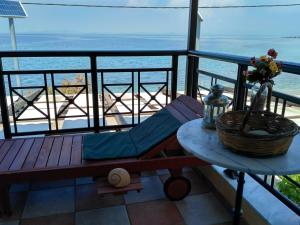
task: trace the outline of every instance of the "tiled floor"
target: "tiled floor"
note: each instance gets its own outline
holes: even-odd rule
[[[144,188],[140,193],[136,192],[131,192],[123,196],[106,196],[102,197],[97,195],[95,186],[91,178],[85,178],[55,182],[14,185],[11,189],[11,194],[14,212],[10,218],[0,218],[0,225],[109,225],[213,225],[224,225],[231,224],[231,215],[219,199],[215,197],[210,187],[203,178],[191,170],[185,170],[184,175],[191,180],[192,186],[191,194],[183,200],[178,202],[172,202],[166,199],[163,190],[163,182],[170,175],[164,170],[160,171],[143,173],[142,181]]]

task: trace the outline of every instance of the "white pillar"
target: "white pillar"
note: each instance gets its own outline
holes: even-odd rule
[[[9,18],[9,24],[10,36],[11,40],[12,50],[16,51],[17,49],[16,33],[15,31],[14,20],[13,18]],[[20,69],[19,62],[18,58],[13,58],[14,64],[14,66],[15,70],[19,70]],[[21,87],[21,80],[19,75],[16,75],[17,81],[17,86],[20,87]]]

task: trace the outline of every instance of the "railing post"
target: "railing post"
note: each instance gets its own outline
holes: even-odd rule
[[[186,82],[185,80],[186,85],[185,89],[186,95],[190,96],[192,95],[192,91],[193,83],[192,85],[193,80],[194,64],[194,57],[188,56],[187,59],[187,63],[186,78]]]
[[[177,97],[177,90],[178,74],[178,55],[173,55],[172,58],[172,69],[171,86],[171,100],[175,100]]]
[[[193,98],[197,99],[197,95],[198,83],[199,74],[198,73],[199,63],[199,59],[198,57],[194,57],[194,65],[193,65],[194,67],[192,81],[192,92],[191,94]]]
[[[91,67],[91,74],[92,90],[93,108],[94,126],[94,131],[97,133],[99,133],[100,128],[99,119],[99,109],[98,90],[98,84],[97,65],[97,57],[93,55],[93,56],[90,57]]]
[[[6,94],[4,78],[2,62],[2,58],[0,58],[0,100],[1,114],[3,127],[4,135],[5,139],[9,139],[12,138],[10,125],[8,107],[7,108]]]
[[[248,67],[249,66],[245,65],[239,64],[238,67],[237,79],[237,83],[235,88],[234,99],[234,110],[243,110],[244,108],[245,103],[246,99],[246,90],[245,85],[244,72],[247,71]]]
[[[187,51],[196,50],[197,29],[198,15],[198,0],[190,0],[189,19],[188,40],[187,47]],[[186,95],[191,96],[192,96],[193,85],[192,80],[193,82],[194,70],[194,57],[189,56],[187,57],[186,70],[186,85],[185,92],[186,90]]]

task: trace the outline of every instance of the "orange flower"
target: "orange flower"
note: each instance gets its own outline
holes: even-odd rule
[[[268,57],[264,56],[261,56],[260,59],[260,61],[265,62],[267,62],[268,61]]]

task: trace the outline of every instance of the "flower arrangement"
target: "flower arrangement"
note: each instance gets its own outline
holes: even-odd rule
[[[255,83],[260,82],[258,83],[262,84],[266,82],[271,82],[274,86],[274,82],[272,79],[281,73],[282,69],[282,64],[279,62],[274,62],[277,57],[278,53],[273,49],[269,49],[267,53],[267,56],[262,56],[259,58],[252,57],[251,60],[251,64],[255,69],[252,71],[248,71],[246,74],[246,79],[251,83]]]

